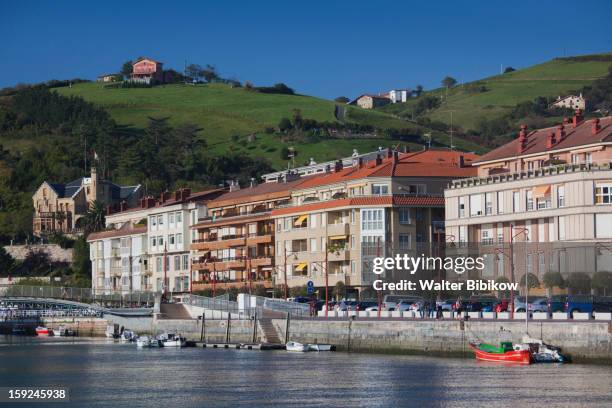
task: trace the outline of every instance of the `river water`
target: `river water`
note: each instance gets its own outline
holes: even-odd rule
[[[246,406],[254,408],[273,406],[290,407],[324,406],[329,407],[517,407],[612,407],[612,366],[571,364],[557,365],[507,366],[464,359],[330,352],[290,353],[283,351],[257,351],[191,348],[179,349],[137,349],[134,344],[122,344],[104,339],[12,337],[0,335],[0,386],[69,387],[71,403],[33,404],[29,406],[126,407],[201,407]]]

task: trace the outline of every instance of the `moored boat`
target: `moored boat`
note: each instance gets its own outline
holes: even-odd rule
[[[499,346],[500,347],[484,343],[470,343],[470,347],[474,350],[476,359],[483,361],[522,364],[530,364],[533,362],[531,353],[529,348],[518,347],[518,350],[514,348],[510,342],[504,342]]]
[[[136,340],[136,344],[138,348],[147,348],[152,346],[151,338],[150,337],[145,335],[146,336],[139,336]]]
[[[561,348],[544,343],[541,339],[530,338],[529,336],[524,336],[522,340],[525,347],[528,347],[532,355],[533,361],[537,363],[544,363],[551,362],[564,363],[569,362],[569,358],[561,353]]]
[[[186,343],[186,339],[178,334],[165,334],[161,336],[166,338],[161,341],[164,347],[169,347],[180,348],[185,347]]]
[[[35,328],[35,331],[37,336],[49,336],[53,335],[53,332],[48,329],[47,327],[39,326]]]
[[[335,346],[330,344],[308,344],[308,350],[311,351],[319,351],[317,352],[326,351],[331,351],[335,350]]]
[[[128,342],[135,341],[137,337],[133,331],[129,330],[124,330],[120,337],[121,341],[124,342]]]
[[[305,352],[309,350],[309,348],[308,344],[304,344],[297,342],[289,341],[291,342],[286,343],[286,349],[287,351],[296,352]]]

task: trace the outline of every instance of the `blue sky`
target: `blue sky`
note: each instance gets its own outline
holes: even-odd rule
[[[0,88],[18,83],[79,77],[92,78],[101,73],[116,71],[124,61],[142,55],[158,59],[170,67],[181,69],[185,59],[191,62],[216,65],[223,76],[263,85],[284,82],[301,93],[330,98],[342,95],[353,97],[359,94],[421,84],[427,88],[437,87],[445,74],[466,81],[497,74],[501,66],[524,67],[559,56],[612,51],[612,31],[609,26],[612,4],[609,0],[595,1],[359,1],[264,1],[151,1],[143,2],[97,1],[25,1],[1,0],[0,5]]]

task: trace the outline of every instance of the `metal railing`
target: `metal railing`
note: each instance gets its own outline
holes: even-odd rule
[[[252,308],[249,307],[241,309],[237,303],[221,296],[213,298],[195,295],[183,295],[182,303],[214,311],[218,311],[238,316],[238,319],[252,319],[257,312],[258,307]],[[261,310],[259,310],[260,314]]]

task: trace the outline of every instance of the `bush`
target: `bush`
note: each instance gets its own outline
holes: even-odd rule
[[[527,275],[527,281],[530,289],[533,288],[538,288],[540,284],[540,283],[536,275],[530,273],[528,274]],[[520,279],[519,284],[521,287],[525,287],[526,277],[524,274]]]
[[[558,287],[560,288],[564,287],[565,283],[565,282],[560,272],[549,271],[545,273],[543,277],[543,281],[544,285],[548,288]]]
[[[568,288],[573,292],[577,292],[581,293],[584,292],[588,292],[591,288],[591,278],[587,274],[582,272],[576,273],[570,273],[570,274],[567,280],[568,284]]]
[[[290,130],[293,128],[291,121],[287,118],[285,117],[281,119],[278,125],[279,130],[282,132]]]

